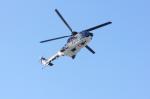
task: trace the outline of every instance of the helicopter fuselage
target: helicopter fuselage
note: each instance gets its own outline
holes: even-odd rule
[[[51,57],[47,59],[43,57],[41,57],[41,63],[46,66],[49,66],[47,65],[51,66],[54,64],[50,63],[61,56],[68,56],[72,58],[73,59],[74,59],[76,55],[80,50],[86,46],[87,46],[87,45],[92,39],[93,35],[94,34],[87,31],[83,31],[81,32],[80,32],[76,34],[71,36],[67,41],[67,42],[63,48],[54,55]]]
[[[83,48],[92,40],[93,34],[87,31],[82,31],[84,32],[77,33],[77,34],[72,36],[68,39],[66,44],[65,45],[65,46],[59,51],[63,53],[63,55],[73,57],[79,52],[81,48]]]

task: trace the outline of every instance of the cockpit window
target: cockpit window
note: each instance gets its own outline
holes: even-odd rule
[[[81,33],[82,37],[88,37],[88,32],[86,31],[82,31]]]
[[[72,40],[76,38],[77,37],[70,37],[67,41],[67,43],[71,42]]]

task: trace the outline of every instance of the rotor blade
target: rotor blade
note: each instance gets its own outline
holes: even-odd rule
[[[95,51],[91,50],[93,49],[91,48],[87,45],[85,46],[91,53],[95,54]]]
[[[113,22],[107,22],[102,24],[101,24],[91,28],[84,30],[85,31],[91,31],[99,28],[110,24]]]
[[[40,43],[44,43],[50,41],[56,40],[68,37],[72,36],[70,35],[68,36],[64,36],[55,38],[42,41],[40,41]]]
[[[55,11],[58,15],[68,28],[72,33],[73,31],[72,29],[67,22],[56,8]]]

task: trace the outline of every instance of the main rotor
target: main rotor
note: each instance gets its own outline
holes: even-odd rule
[[[78,32],[74,31],[73,30],[67,22],[56,8],[55,11],[60,18],[67,27],[71,33],[71,35],[63,36],[55,38],[42,41],[39,43],[43,43],[51,41],[60,39],[72,36],[76,35],[77,33]],[[81,31],[88,31],[89,32],[102,27],[108,25],[112,23],[113,22],[109,21],[108,22],[95,26]]]

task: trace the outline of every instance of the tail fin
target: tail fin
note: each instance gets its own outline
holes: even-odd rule
[[[46,65],[52,66],[54,65],[50,62],[48,62],[46,58],[42,57],[41,56],[40,62],[41,60],[41,64]]]

